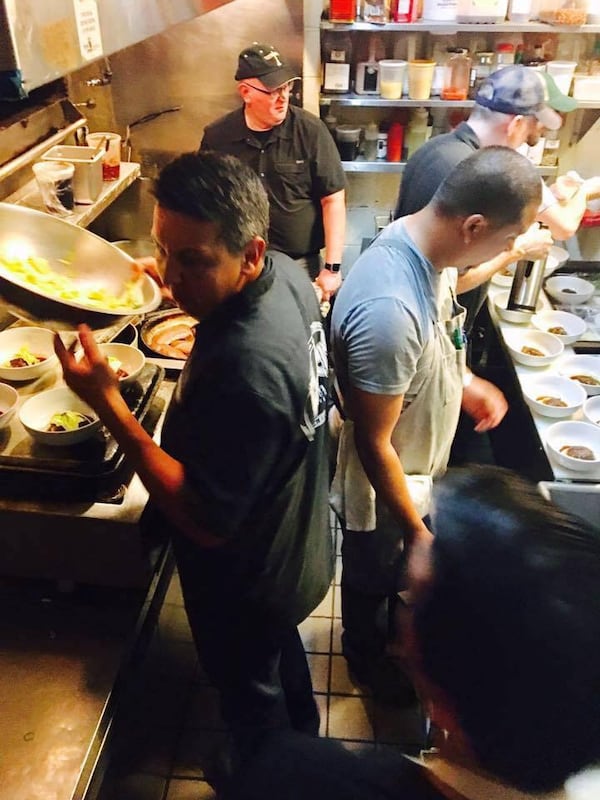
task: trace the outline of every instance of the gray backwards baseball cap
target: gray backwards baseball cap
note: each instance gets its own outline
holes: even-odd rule
[[[299,79],[299,77],[293,69],[285,64],[278,51],[271,45],[254,42],[252,46],[245,49],[239,54],[238,67],[235,76],[235,81],[242,81],[249,78],[258,78],[268,89],[274,89],[289,81]]]
[[[550,75],[521,65],[505,67],[496,71],[483,81],[475,97],[475,103],[497,112],[514,115],[535,116],[548,130],[558,130],[563,122],[557,111],[565,113],[574,110],[577,106],[577,101],[561,92]]]

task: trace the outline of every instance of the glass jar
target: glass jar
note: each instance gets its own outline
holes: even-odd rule
[[[498,69],[515,64],[515,47],[513,44],[505,42],[501,42],[496,45],[496,68]]]
[[[389,14],[389,5],[387,0],[362,0],[361,5],[361,14],[364,21],[367,22],[380,24],[384,24],[390,21]]]
[[[558,131],[553,131],[547,130],[545,133],[544,149],[543,150],[541,161],[541,166],[552,167],[557,166],[560,144]]]
[[[475,97],[482,83],[491,73],[495,68],[495,54],[491,51],[480,51],[474,54],[472,71],[471,92],[471,97]]]
[[[468,50],[461,48],[449,48],[444,73],[444,84],[441,93],[442,100],[463,100],[467,98],[469,90],[470,82],[471,60],[467,54]]]
[[[580,26],[586,23],[587,17],[587,0],[559,0],[559,2],[552,2],[552,0],[541,0],[538,17],[543,21],[552,23],[557,25],[574,26]]]

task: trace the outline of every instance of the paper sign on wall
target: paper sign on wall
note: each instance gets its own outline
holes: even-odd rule
[[[99,21],[97,4],[96,0],[73,0],[77,30],[81,55],[84,60],[89,61],[99,58],[103,55],[103,50],[100,25]]]

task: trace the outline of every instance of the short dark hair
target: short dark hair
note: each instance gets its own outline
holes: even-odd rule
[[[435,489],[432,581],[415,605],[415,631],[424,673],[454,701],[459,721],[482,767],[523,790],[551,790],[561,785],[568,776],[600,759],[600,531],[542,498],[533,485],[504,469],[483,466],[470,469],[451,470]]]
[[[490,146],[481,149],[459,163],[447,176],[438,188],[431,202],[437,213],[450,217],[468,216],[474,214],[483,214],[496,228],[521,221],[525,209],[531,205],[541,203],[541,180],[535,168],[529,160],[511,148],[498,146]]]
[[[219,230],[219,238],[231,254],[239,254],[255,235],[267,240],[269,217],[269,206],[266,191],[255,172],[236,158],[207,151],[189,153],[179,156],[164,167],[155,183],[154,195],[160,207],[203,221],[216,223]]]

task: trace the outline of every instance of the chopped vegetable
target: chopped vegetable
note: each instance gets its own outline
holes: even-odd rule
[[[79,412],[73,411],[66,411],[54,414],[51,418],[47,430],[53,432],[59,432],[72,431],[90,424],[93,420],[88,416]]]

